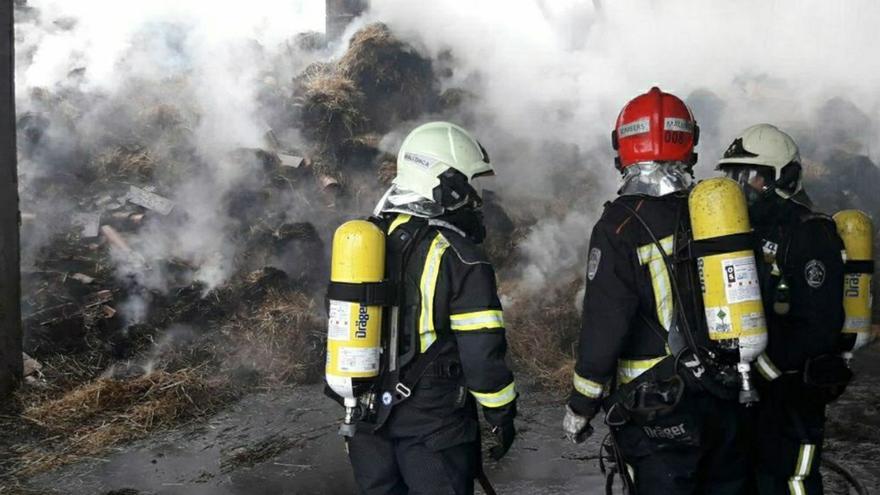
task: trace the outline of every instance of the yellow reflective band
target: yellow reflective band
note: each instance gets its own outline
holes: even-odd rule
[[[601,397],[604,388],[602,384],[593,381],[582,377],[575,372],[573,375],[573,383],[576,390],[583,395],[590,398],[597,398]]]
[[[467,313],[455,314],[450,316],[451,329],[457,331],[465,331],[502,328],[504,327],[503,314],[501,310],[487,310]]]
[[[618,360],[618,381],[620,384],[624,384],[628,383],[640,375],[647,370],[651,368],[665,358],[665,356],[660,356],[660,357],[641,360],[632,360],[622,359]]]
[[[662,253],[653,242],[638,248],[638,255],[640,264],[644,265],[651,261],[659,259],[659,261],[663,259]],[[674,237],[671,235],[660,240],[660,244],[667,255],[671,255],[673,249]]]
[[[399,214],[392,222],[388,230],[388,233],[391,234],[395,229],[401,225],[406,223],[412,219],[411,215],[407,214]]]
[[[766,353],[762,353],[756,360],[756,365],[759,372],[763,377],[769,381],[775,380],[781,376],[781,373],[775,365],[771,362]]]
[[[499,391],[492,393],[482,393],[471,391],[470,392],[482,406],[489,408],[496,408],[504,406],[512,402],[516,397],[515,382],[511,382],[511,383]]]
[[[420,281],[421,307],[419,328],[421,352],[425,352],[437,338],[434,325],[434,315],[433,311],[437,280],[439,275],[441,261],[445,250],[449,247],[449,243],[439,232],[430,245],[426,258]]]
[[[811,444],[802,444],[800,448],[795,474],[792,480],[801,480],[808,476],[812,467],[813,457],[815,450],[815,446]]]
[[[673,301],[671,285],[668,270],[662,254],[655,244],[651,243],[638,248],[639,264],[648,266],[651,277],[657,316],[661,324],[667,331],[672,327],[673,319]],[[671,235],[659,240],[664,252],[669,255],[674,248],[674,239]]]
[[[806,490],[802,480],[796,479],[790,479],[788,483],[788,487],[791,495],[806,495]]]

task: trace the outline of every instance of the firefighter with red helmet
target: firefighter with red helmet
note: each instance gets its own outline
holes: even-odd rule
[[[592,232],[589,249],[582,322],[572,390],[562,427],[569,439],[580,444],[592,431],[590,423],[603,406],[618,466],[632,494],[739,494],[747,491],[748,473],[746,450],[738,433],[736,393],[736,374],[725,378],[722,368],[711,366],[700,350],[711,345],[702,323],[699,279],[695,263],[686,254],[691,241],[688,196],[693,184],[692,168],[698,158],[694,151],[700,131],[690,110],[681,99],[655,87],[630,101],[619,114],[611,140],[617,152],[616,166],[623,178],[616,200],[609,202]]]

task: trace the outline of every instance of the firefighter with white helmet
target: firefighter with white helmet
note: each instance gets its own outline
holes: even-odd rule
[[[823,489],[819,470],[826,405],[842,392],[852,375],[840,353],[845,350],[843,293],[845,265],[842,255],[844,245],[831,218],[814,212],[802,182],[802,167],[798,147],[789,135],[770,124],[758,124],[748,128],[733,140],[718,164],[718,169],[739,183],[749,199],[749,215],[755,234],[756,249],[762,254],[758,269],[768,326],[769,339],[766,351],[758,359],[760,403],[755,411],[744,411],[753,422],[754,463],[759,494],[821,494]]]
[[[486,234],[480,212],[481,196],[473,181],[494,173],[487,152],[467,130],[448,122],[431,122],[415,128],[404,140],[398,154],[396,179],[378,204],[371,220],[385,236],[385,281],[366,291],[347,280],[333,281],[327,298],[358,301],[384,305],[381,360],[372,383],[354,390],[340,371],[339,363],[361,351],[350,343],[357,322],[339,318],[346,330],[339,333],[345,345],[354,350],[331,352],[332,364],[328,362],[328,386],[347,403],[345,433],[351,461],[360,494],[474,493],[474,478],[486,482],[481,470],[478,404],[491,428],[496,442],[489,452],[495,459],[505,455],[515,438],[516,392],[513,375],[505,363],[506,343],[504,321],[493,268],[478,246]],[[386,297],[376,296],[388,288]],[[351,315],[343,309],[335,314]],[[347,360],[356,367],[356,359]]]
[[[590,422],[603,406],[606,423],[610,425],[614,460],[631,494],[739,494],[745,492],[748,476],[746,452],[737,433],[738,419],[735,413],[741,378],[735,367],[740,349],[730,346],[732,360],[725,362],[721,352],[707,333],[697,264],[690,254],[693,243],[689,206],[699,129],[692,113],[682,100],[655,87],[630,101],[620,113],[611,137],[622,179],[618,197],[608,204],[592,232],[589,248],[582,324],[572,389],[562,427],[568,439],[580,443],[592,432]],[[725,190],[744,203],[741,193],[735,186]],[[745,262],[751,253],[749,246],[744,255]],[[762,318],[754,317],[757,326]]]

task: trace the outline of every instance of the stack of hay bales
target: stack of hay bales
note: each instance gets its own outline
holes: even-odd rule
[[[300,121],[303,135],[311,142],[316,174],[329,176],[346,183],[345,171],[379,168],[387,159],[378,149],[379,137],[402,123],[436,111],[440,102],[439,85],[431,61],[418,53],[412,46],[397,39],[384,24],[375,23],[355,33],[345,54],[334,64],[320,63],[312,64],[294,82],[294,96],[298,102]]]

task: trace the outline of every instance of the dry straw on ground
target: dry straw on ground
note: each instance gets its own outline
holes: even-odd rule
[[[204,369],[189,368],[172,372],[158,371],[142,376],[125,379],[100,378],[77,387],[55,399],[26,405],[21,416],[48,434],[39,445],[24,445],[19,454],[17,465],[11,474],[17,476],[33,475],[82,458],[98,455],[108,447],[144,436],[154,430],[178,424],[189,419],[208,414],[233,397],[227,381],[223,377],[209,376]]]

